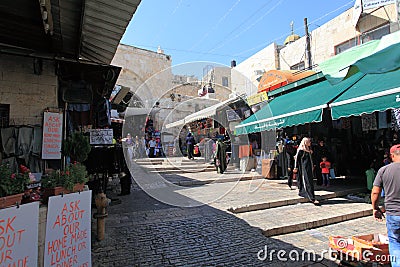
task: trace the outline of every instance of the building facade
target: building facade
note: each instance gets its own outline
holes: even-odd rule
[[[310,32],[310,40],[311,66],[309,66],[305,48],[306,46],[306,36],[303,36],[296,40],[285,45],[281,45],[273,43],[255,54],[232,69],[232,90],[238,92],[244,92],[249,96],[257,93],[257,86],[259,82],[259,77],[265,72],[270,70],[312,69],[318,71],[318,64],[354,46],[376,39],[380,39],[382,36],[399,30],[399,25],[397,21],[397,13],[395,4],[391,4],[373,9],[366,9],[356,21],[353,16],[354,8],[350,8],[338,16],[316,29]],[[248,80],[256,86],[252,88],[248,83]],[[241,74],[248,78],[247,82],[240,75]]]

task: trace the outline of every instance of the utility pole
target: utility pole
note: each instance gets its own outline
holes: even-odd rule
[[[312,67],[311,49],[310,48],[310,36],[308,31],[308,27],[307,18],[304,18],[305,29],[306,41],[306,52],[307,62],[308,64],[307,69],[311,69]]]

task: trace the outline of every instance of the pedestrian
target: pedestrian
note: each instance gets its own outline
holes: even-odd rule
[[[288,142],[285,146],[287,166],[288,180],[288,185],[291,190],[292,190],[293,181],[295,177],[296,174],[293,173],[294,169],[295,159],[294,161],[294,156],[296,153],[296,151],[292,144]],[[297,177],[296,178],[297,180]]]
[[[149,150],[149,155],[147,155],[151,158],[154,158],[155,156],[155,149],[157,144],[155,139],[153,136],[152,139],[148,142]]]
[[[187,135],[186,139],[187,151],[188,155],[188,159],[194,159],[193,152],[194,154],[194,145],[195,141],[193,136],[191,132],[190,131]]]
[[[128,158],[130,162],[133,158],[133,141],[130,133],[127,133],[126,139],[125,137],[123,140],[125,143],[127,150]]]
[[[329,176],[330,172],[331,164],[328,160],[327,162],[327,158],[325,155],[323,158],[322,156],[322,161],[320,163],[321,172],[322,176],[322,185],[328,187],[329,185]]]
[[[374,179],[375,179],[376,172],[374,168],[374,162],[371,162],[370,166],[368,167],[370,168],[365,171],[367,182],[367,189],[370,191],[372,191]]]
[[[306,198],[315,205],[319,205],[319,202],[315,198],[314,188],[313,173],[313,166],[312,154],[313,152],[311,148],[311,141],[309,137],[304,137],[301,142],[297,150],[295,157],[295,167],[293,172],[297,174],[297,179],[299,190],[299,196]]]
[[[325,144],[324,140],[320,139],[318,142],[318,143],[314,148],[313,159],[316,164],[315,166],[314,164],[314,170],[315,176],[317,180],[317,185],[322,185],[322,171],[320,167],[317,163],[321,161],[322,157],[332,158],[330,156],[329,150]]]
[[[371,195],[371,199],[373,211],[373,217],[377,220],[381,222],[384,216],[382,212],[386,212],[386,224],[389,242],[389,249],[391,264],[392,267],[400,267],[400,145],[395,145],[390,148],[390,155],[393,162],[379,169],[373,184]],[[384,210],[382,211],[379,206],[380,195],[383,187],[385,191],[384,206]]]
[[[224,142],[220,140],[217,140],[216,145],[215,160],[215,164],[217,172],[218,173],[223,174],[227,167],[226,152],[226,146]]]

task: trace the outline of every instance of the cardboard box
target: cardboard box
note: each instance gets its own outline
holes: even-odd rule
[[[262,162],[262,170],[261,174],[264,178],[271,179],[276,179],[277,177],[277,165],[274,159],[263,159]]]

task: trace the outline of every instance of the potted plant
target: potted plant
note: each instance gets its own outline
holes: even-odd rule
[[[74,132],[71,136],[67,137],[63,142],[63,154],[66,156],[70,157],[71,162],[77,161],[78,162],[83,162],[87,159],[91,149],[89,138],[90,137],[86,136],[81,132]]]
[[[10,164],[0,164],[0,208],[4,208],[13,205],[17,202],[20,203],[24,194],[25,188],[30,182],[29,173],[30,175],[30,170],[21,164],[18,172],[12,172]]]
[[[78,162],[74,162],[73,164],[69,164],[64,170],[57,170],[49,174],[47,174],[42,177],[41,184],[43,188],[43,198],[44,202],[47,202],[49,196],[56,195],[63,193],[69,193],[78,191],[83,190],[84,184],[89,180],[87,173],[86,166]]]

